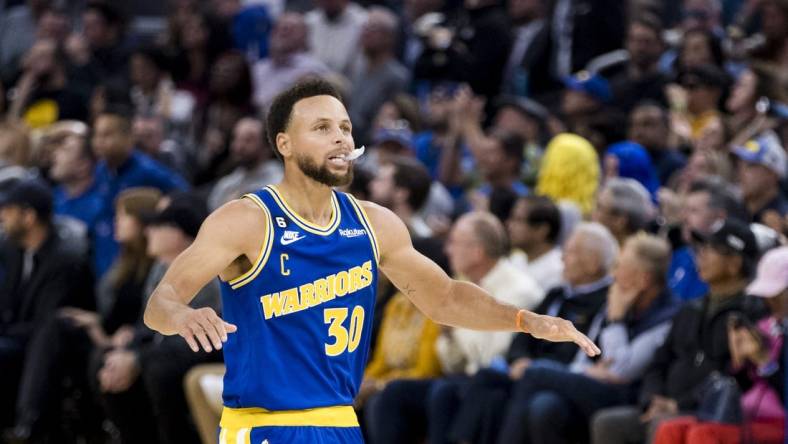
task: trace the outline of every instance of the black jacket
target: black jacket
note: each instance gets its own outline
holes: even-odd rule
[[[533,311],[539,314],[548,314],[551,307],[555,304],[561,304],[557,316],[572,321],[576,328],[583,333],[587,332],[594,318],[606,301],[608,285],[593,291],[568,298],[564,287],[557,287],[549,291],[542,303]],[[526,357],[533,359],[548,359],[569,364],[574,357],[578,348],[573,342],[550,342],[534,338],[530,335],[522,333],[515,336],[507,353],[507,361],[511,362],[519,358]]]
[[[511,46],[511,39],[509,22],[505,12],[499,5],[482,7],[471,10],[460,10],[456,16],[450,17],[444,25],[452,29],[455,33],[452,43],[448,48],[437,48],[425,47],[423,52],[415,62],[413,76],[417,80],[429,80],[434,83],[445,82],[467,82],[476,94],[492,98],[498,94],[504,70]]]
[[[675,317],[670,331],[663,345],[657,349],[653,362],[646,374],[640,393],[640,406],[646,408],[655,394],[674,399],[678,402],[679,409],[685,411],[697,407],[698,388],[713,371],[728,372],[730,365],[730,358],[727,334],[728,317],[733,313],[749,314],[750,310],[747,300],[743,295],[736,295],[726,300],[710,312],[709,296],[688,302]]]
[[[0,241],[0,337],[10,338],[26,342],[37,326],[60,307],[69,305],[89,309],[94,308],[93,277],[86,259],[53,231],[34,255],[34,267],[26,283],[22,283],[22,273],[24,261],[24,251],[6,240]]]
[[[572,74],[582,70],[595,57],[623,47],[625,34],[625,2],[620,0],[574,0],[571,16],[572,42],[571,50]],[[553,16],[556,11],[551,11],[547,18],[548,23],[534,40],[521,64],[529,76],[529,90],[532,95],[544,98],[545,93],[563,89],[563,83],[550,72],[552,65],[554,52],[558,51],[558,43],[553,40]],[[556,2],[552,2],[554,9]]]

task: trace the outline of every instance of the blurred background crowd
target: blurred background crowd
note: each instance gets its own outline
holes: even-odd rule
[[[282,179],[282,168],[266,141],[265,113],[274,96],[303,78],[322,77],[334,83],[346,100],[357,146],[368,146],[346,191],[389,208],[406,222],[417,248],[452,275],[478,284],[503,302],[570,320],[603,348],[602,357],[589,360],[572,344],[545,343],[523,334],[477,332],[438,326],[421,314],[404,295],[382,278],[375,312],[372,356],[355,406],[369,443],[783,443],[785,426],[785,331],[788,301],[788,0],[182,0],[121,2],[70,0],[0,0],[0,442],[216,443],[224,368],[221,353],[193,353],[180,337],[163,337],[145,328],[140,317],[151,291],[175,257],[191,244],[207,214],[231,199]],[[202,290],[191,304],[222,310],[217,281]]]

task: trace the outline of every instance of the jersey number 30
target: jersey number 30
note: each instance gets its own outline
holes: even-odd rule
[[[338,356],[347,351],[352,353],[357,349],[360,343],[365,313],[362,306],[354,306],[350,319],[349,326],[347,329],[344,324],[348,316],[349,309],[344,307],[340,308],[329,308],[324,310],[324,323],[329,325],[328,334],[336,340],[331,344],[325,344],[325,351],[328,356]]]

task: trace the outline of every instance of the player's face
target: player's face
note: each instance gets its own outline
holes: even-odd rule
[[[330,186],[347,186],[353,179],[353,162],[345,158],[355,147],[351,132],[352,128],[346,109],[340,101],[330,96],[316,96],[301,100],[294,105],[289,127],[286,133],[289,139],[289,153],[303,174],[320,183]],[[282,152],[285,157],[291,157]]]

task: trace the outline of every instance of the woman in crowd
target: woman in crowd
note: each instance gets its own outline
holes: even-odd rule
[[[754,325],[742,317],[730,317],[728,328],[728,339],[734,376],[742,392],[740,403],[743,416],[743,424],[729,424],[699,420],[698,416],[685,416],[670,420],[660,425],[655,438],[655,444],[683,443],[688,444],[736,444],[744,442],[755,442],[765,444],[782,443],[785,426],[784,393],[785,378],[784,335],[784,317],[788,311],[788,246],[770,250],[759,263],[756,279],[747,287],[747,293],[765,298],[771,314]],[[725,398],[718,398],[723,403]]]
[[[85,387],[88,359],[93,350],[124,346],[132,339],[132,326],[140,315],[143,304],[143,287],[153,261],[146,252],[147,245],[142,218],[153,212],[160,197],[159,190],[148,188],[133,188],[121,193],[116,201],[115,236],[121,247],[121,251],[110,270],[98,284],[96,312],[71,307],[62,309],[59,316],[48,321],[31,341],[27,352],[36,359],[28,359],[19,391],[17,403],[17,419],[14,433],[20,438],[36,436],[51,428],[49,413],[53,406],[60,406],[60,383],[68,376],[77,387]]]

